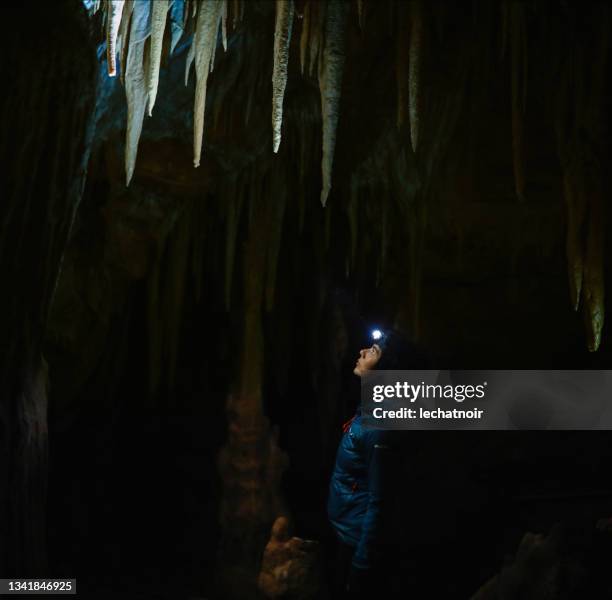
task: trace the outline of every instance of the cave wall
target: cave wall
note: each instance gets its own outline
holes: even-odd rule
[[[82,194],[93,131],[93,114],[97,76],[95,47],[85,9],[67,1],[41,5],[34,11],[22,5],[14,6],[13,22],[29,24],[26,32],[19,27],[8,27],[4,42],[4,58],[1,69],[3,81],[10,82],[10,93],[3,93],[1,157],[4,189],[2,200],[2,229],[0,233],[0,259],[4,288],[0,310],[2,345],[0,356],[0,438],[2,445],[0,468],[0,571],[3,577],[33,577],[45,575],[47,566],[45,525],[48,458],[47,435],[47,365],[41,351],[48,317],[72,223]]]

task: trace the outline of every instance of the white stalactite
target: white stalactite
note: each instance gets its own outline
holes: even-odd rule
[[[284,91],[286,87],[290,44],[294,11],[294,5],[293,0],[276,0],[276,19],[274,39],[274,63],[272,81],[273,90],[272,111],[273,145],[273,151],[277,153],[280,145],[282,124]]]
[[[131,24],[131,17],[133,10],[135,0],[126,0],[124,7],[118,35],[117,47],[120,57],[120,79],[123,85],[125,85],[125,76],[128,48],[129,32]]]
[[[204,0],[200,4],[194,38],[192,42],[195,46],[196,89],[194,107],[194,167],[199,166],[201,157],[203,137],[207,82],[213,50],[216,43],[222,7],[222,3],[215,0]]]
[[[346,16],[346,4],[341,0],[330,0],[327,6],[324,47],[321,68],[319,74],[323,128],[322,138],[322,173],[323,185],[321,193],[321,203],[325,207],[331,188],[332,169],[336,138],[336,133],[338,121],[343,69],[345,57],[344,51]]]
[[[192,43],[190,46],[186,59],[185,74],[185,86],[189,85],[188,84],[189,74],[191,66],[193,62],[195,55],[195,45]]]
[[[150,69],[148,81],[148,94],[149,98],[148,111],[148,115],[152,117],[152,110],[156,99],[159,77],[163,39],[169,7],[169,0],[157,0],[151,3],[151,39],[150,62]]]
[[[357,0],[358,21],[358,22],[360,29],[363,29],[363,0]]]
[[[150,4],[146,2],[134,2],[131,24],[129,45],[125,76],[125,86],[128,108],[125,153],[126,185],[130,183],[134,170],[139,140],[142,130],[142,126],[147,103],[147,94],[145,78],[145,67],[143,63],[145,42],[150,33]]]
[[[228,7],[227,0],[223,0],[222,17],[221,16],[222,22],[222,42],[225,53],[227,50],[227,27]]]
[[[122,16],[125,0],[111,0],[108,2],[107,17],[107,63],[108,75],[112,77],[116,76],[116,51],[117,53],[116,43]]]

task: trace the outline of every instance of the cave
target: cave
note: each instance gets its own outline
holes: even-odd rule
[[[611,11],[606,2],[523,0],[59,0],[35,4],[13,3],[4,42],[2,128],[0,427],[0,580],[8,581],[75,581],[77,598],[173,600],[360,597],[362,590],[334,588],[340,566],[326,505],[337,451],[361,397],[355,364],[373,328],[401,333],[414,358],[401,368],[466,374],[476,370],[608,373],[612,358],[605,283],[611,276],[610,195]],[[387,563],[388,588],[377,597],[503,600],[612,598],[612,497],[610,423],[605,427],[403,431],[393,492],[401,501]]]

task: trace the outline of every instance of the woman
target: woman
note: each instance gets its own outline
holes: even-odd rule
[[[338,557],[335,567],[336,577],[334,595],[389,597],[391,592],[382,588],[390,585],[391,560],[398,554],[392,550],[397,543],[393,535],[394,516],[398,514],[396,504],[397,490],[392,487],[398,456],[396,431],[365,429],[362,424],[359,406],[355,414],[343,427],[343,435],[338,448],[335,466],[330,480],[328,503],[328,516],[338,540]],[[372,346],[360,350],[353,372],[358,378],[371,369],[427,368],[424,361],[416,361],[414,349],[395,332],[383,333],[376,329],[372,333]]]

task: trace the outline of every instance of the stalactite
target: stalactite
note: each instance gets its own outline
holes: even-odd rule
[[[240,11],[239,0],[233,0],[232,11],[232,17],[233,15],[232,24],[234,29],[236,29],[238,21],[240,15]]]
[[[609,8],[604,4],[596,13],[597,22],[593,30],[597,41],[589,50],[585,72],[588,73],[589,88],[585,93],[585,113],[581,115],[590,142],[588,151],[593,152],[585,161],[589,168],[588,175],[584,178],[585,194],[588,198],[588,224],[586,244],[583,289],[585,318],[588,338],[587,343],[590,353],[599,350],[604,322],[604,228],[605,216],[603,195],[604,191],[602,150],[605,146],[604,135],[607,127],[607,98],[606,94],[608,67],[610,18]]]
[[[143,2],[135,2],[134,4],[125,78],[125,85],[128,109],[125,155],[126,185],[130,183],[134,170],[137,152],[147,101],[147,94],[145,80],[144,45],[149,33],[150,4]]]
[[[108,75],[114,77],[116,74],[116,43],[122,16],[124,5],[125,4],[124,0],[110,0],[107,15],[107,55]]]
[[[227,28],[228,6],[228,0],[223,0],[222,17],[221,15],[222,27],[222,43],[224,51],[227,51]]]
[[[410,131],[412,150],[416,153],[418,144],[419,136],[421,106],[421,80],[422,44],[422,10],[420,4],[420,0],[414,0],[410,9],[410,17],[411,21],[410,32],[409,69],[409,79],[408,83],[409,103]]]
[[[217,35],[222,4],[214,0],[203,1],[200,7],[197,20],[196,30],[193,42],[195,46],[196,86],[194,109],[194,167],[199,166],[202,149],[206,97],[207,81],[209,73],[212,52],[217,40]]]
[[[600,345],[604,319],[604,281],[603,248],[603,227],[604,217],[602,191],[599,181],[590,182],[589,189],[589,215],[584,268],[584,311],[588,337],[587,341],[589,352],[596,352]]]
[[[192,43],[189,48],[189,50],[186,58],[185,73],[185,79],[184,77],[185,86],[187,86],[189,77],[190,69],[195,57],[195,45]]]
[[[357,1],[358,22],[360,29],[363,29],[364,15],[364,5],[363,0],[357,0]]]
[[[309,77],[313,75],[314,68],[316,64],[322,44],[321,36],[325,25],[326,4],[318,2],[311,3],[311,8],[309,32],[309,40],[308,45],[309,49],[308,68]]]
[[[301,74],[304,75],[304,67],[306,60],[306,54],[308,50],[308,46],[310,22],[310,17],[311,9],[310,7],[311,3],[307,2],[304,8],[303,18],[302,23],[302,27],[300,39],[300,64]]]
[[[319,74],[319,83],[321,94],[321,111],[323,124],[322,161],[322,169],[323,187],[321,193],[321,205],[325,207],[331,188],[332,169],[339,112],[342,78],[345,57],[344,52],[346,16],[346,4],[340,0],[330,0],[327,6],[325,33],[325,44],[323,52],[322,68]]]
[[[408,8],[410,6],[403,2],[398,5],[397,25],[395,34],[396,42],[396,59],[395,63],[396,67],[397,105],[397,116],[396,123],[399,130],[405,122],[405,107],[407,103],[408,89],[409,57],[410,28],[409,26],[410,22]]]
[[[276,0],[276,21],[274,39],[274,63],[272,81],[273,92],[272,111],[273,149],[274,153],[278,152],[281,139],[284,94],[287,80],[288,62],[294,12],[294,5],[293,0]]]
[[[512,4],[510,15],[512,61],[511,70],[512,102],[512,127],[513,161],[516,194],[519,200],[524,200],[525,183],[524,168],[524,137],[523,117],[525,92],[526,88],[525,82],[526,48],[525,37],[524,8],[517,2]]]
[[[152,111],[156,98],[159,79],[159,73],[161,61],[161,56],[163,40],[169,6],[169,0],[157,0],[151,4],[151,36],[150,59],[150,65],[148,81],[148,115],[152,117]]]
[[[566,255],[568,271],[568,278],[571,303],[573,308],[576,312],[579,308],[583,279],[583,251],[582,234],[586,212],[586,208],[583,195],[576,190],[575,173],[567,168],[563,176],[563,182],[566,211]]]
[[[217,43],[218,31],[218,24],[216,30],[216,36],[215,41],[212,46],[212,51],[210,61],[210,67],[209,72],[212,73],[214,69],[214,65],[216,52]],[[219,21],[220,19],[220,14],[219,16]],[[218,0],[213,0],[216,1]]]
[[[120,79],[123,85],[125,85],[125,75],[127,59],[129,47],[130,32],[132,20],[132,15],[134,7],[134,0],[126,0],[120,25],[119,34],[120,73]]]

